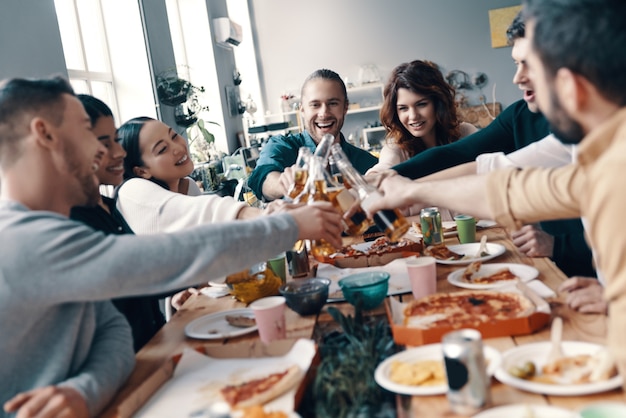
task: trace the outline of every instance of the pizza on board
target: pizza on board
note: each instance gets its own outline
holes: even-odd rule
[[[437,293],[410,302],[404,309],[404,322],[405,326],[425,329],[440,327],[460,328],[467,327],[476,327],[483,323],[494,322],[527,316],[534,312],[535,306],[530,300],[520,293],[474,290],[476,291],[463,291],[451,293]]]
[[[233,408],[240,409],[264,404],[282,395],[299,383],[303,374],[300,368],[296,365],[292,365],[284,371],[267,375],[259,378],[253,379],[234,385],[228,385],[220,389],[220,392],[225,401]]]
[[[417,244],[413,241],[403,238],[394,244],[386,237],[379,237],[372,243],[366,251],[359,250],[351,246],[346,246],[339,249],[337,253],[331,255],[332,258],[341,257],[350,257],[367,256],[398,251],[414,251]]]

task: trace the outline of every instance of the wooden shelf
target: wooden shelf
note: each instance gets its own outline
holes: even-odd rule
[[[348,110],[347,114],[351,114],[362,113],[367,112],[378,111],[382,108],[379,104],[378,106],[372,106],[360,108],[350,109]]]

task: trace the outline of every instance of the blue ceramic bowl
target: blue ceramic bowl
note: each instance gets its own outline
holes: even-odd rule
[[[318,314],[327,301],[328,298],[330,279],[318,277],[320,278],[302,279],[297,279],[283,284],[279,289],[280,294],[285,297],[287,306],[294,311],[301,315],[307,315]]]
[[[367,310],[375,308],[380,305],[385,298],[388,291],[389,273],[381,271],[375,271],[363,273],[354,274],[341,279],[338,283],[346,300],[356,307],[358,299],[362,300],[362,309]]]

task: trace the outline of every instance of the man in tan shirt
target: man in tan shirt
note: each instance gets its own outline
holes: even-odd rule
[[[398,176],[387,177],[379,186],[385,197],[370,208],[372,213],[383,208],[402,207],[425,201],[484,218],[493,218],[506,227],[517,228],[522,224],[542,220],[581,217],[586,226],[587,238],[593,249],[600,279],[606,285],[604,295],[609,304],[609,323],[608,344],[622,374],[626,377],[626,335],[623,324],[626,314],[626,237],[622,226],[626,204],[623,182],[626,171],[626,55],[622,53],[626,40],[626,3],[621,0],[524,0],[527,34],[533,45],[527,59],[529,75],[535,87],[539,106],[552,125],[552,130],[564,143],[580,143],[576,164],[554,169],[514,169],[498,171],[486,176],[470,176],[436,182],[416,183]]]

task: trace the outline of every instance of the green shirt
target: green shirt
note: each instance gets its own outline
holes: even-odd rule
[[[295,164],[300,147],[308,147],[313,153],[317,146],[308,132],[306,131],[296,134],[280,135],[270,137],[268,141],[263,147],[257,162],[256,167],[248,179],[248,185],[259,199],[263,198],[262,186],[267,176],[270,172],[283,172],[286,168]],[[378,158],[367,151],[352,145],[348,143],[341,134],[340,144],[342,149],[355,168],[362,174],[378,162]]]

